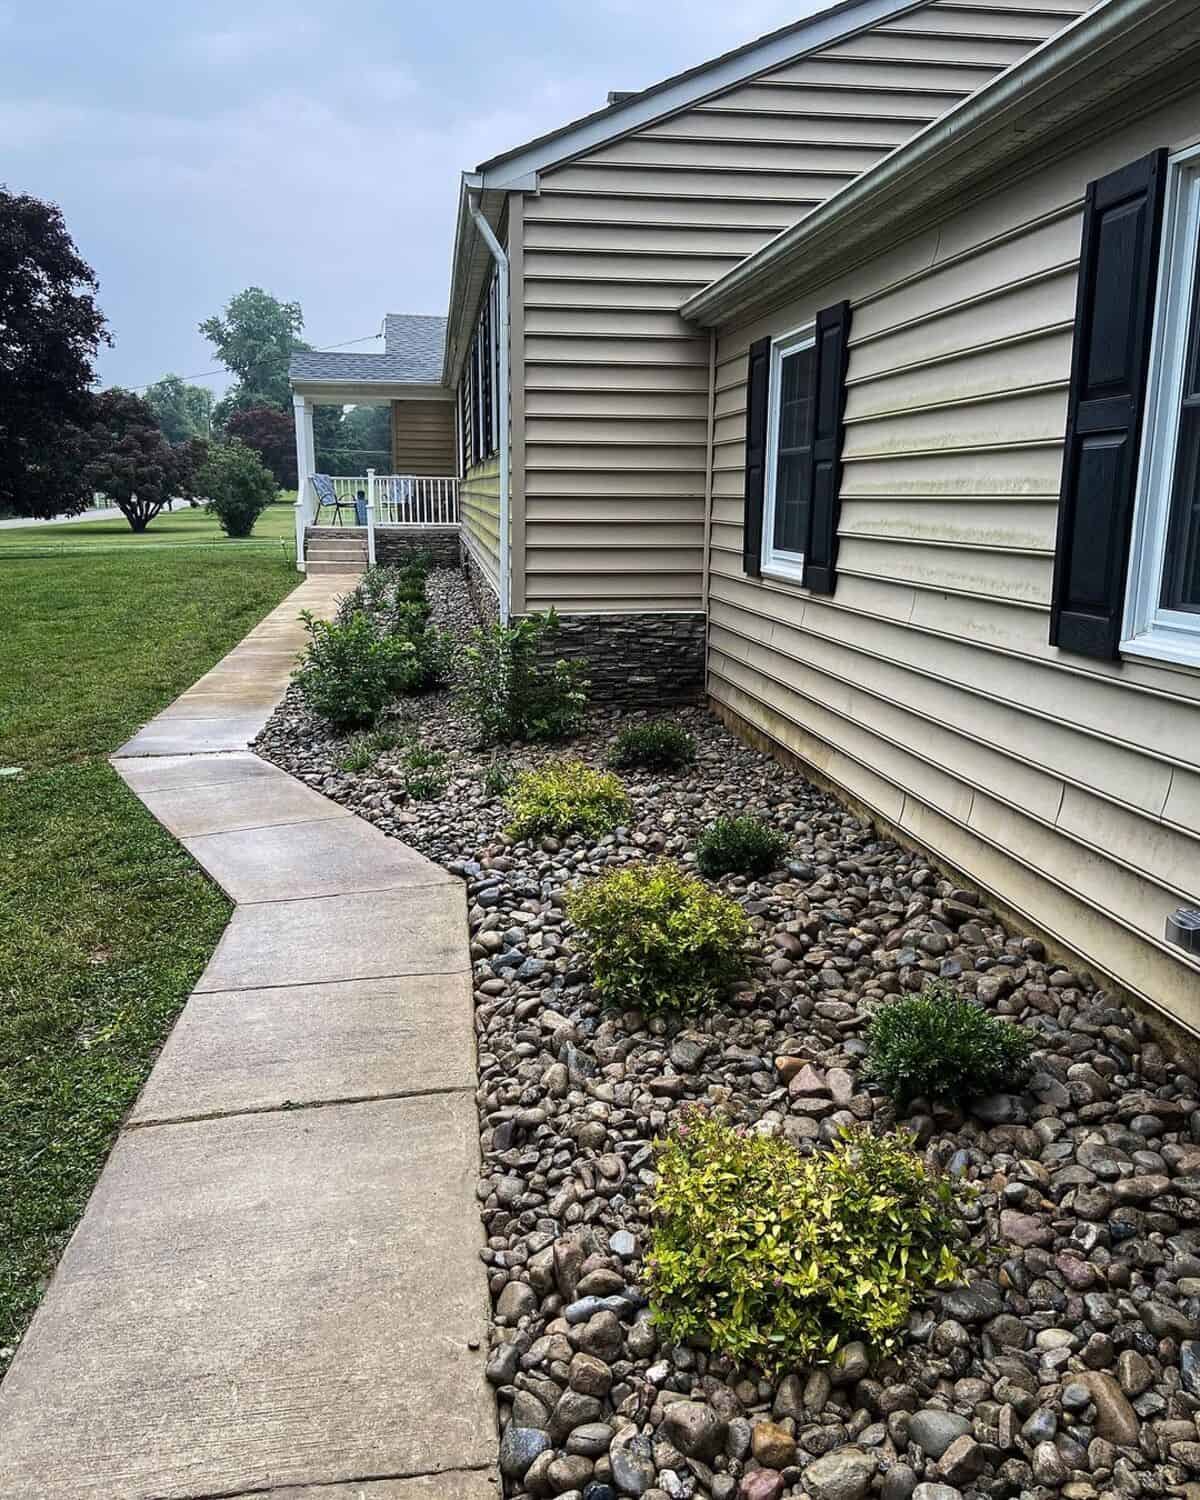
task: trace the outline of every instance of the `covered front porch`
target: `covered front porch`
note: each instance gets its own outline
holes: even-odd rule
[[[387,353],[366,355],[305,350],[293,356],[290,375],[294,406],[297,457],[295,520],[297,567],[305,572],[350,571],[381,561],[399,560],[406,551],[425,550],[441,555],[457,549],[459,522],[457,409],[451,393],[441,382],[442,319],[393,314],[385,320]],[[390,465],[388,471],[373,466],[354,474],[323,472],[318,464],[314,431],[314,410],[319,406],[388,406],[390,413]]]

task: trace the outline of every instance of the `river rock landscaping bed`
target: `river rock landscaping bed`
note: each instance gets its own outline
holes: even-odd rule
[[[404,701],[390,726],[447,755],[445,790],[426,802],[407,797],[400,749],[381,751],[366,771],[340,770],[346,747],[290,693],[257,743],[258,752],[461,876],[467,885],[475,994],[483,1173],[479,1189],[494,1319],[487,1373],[500,1399],[500,1465],[507,1496],[853,1500],[924,1500],[1200,1496],[1200,1085],[1136,1016],[1084,974],[1048,958],[1039,940],[1009,930],[974,891],[959,888],[786,767],[742,744],[702,708],[672,711],[696,738],[696,762],[675,773],[621,772],[635,812],[612,836],[510,843],[497,778],[564,753],[601,766],[614,735],[632,716],[592,711],[582,734],[565,744],[478,751],[446,691]],[[766,1377],[701,1348],[665,1346],[651,1320],[641,1273],[654,1177],[654,1143],[682,1107],[699,1102],[812,1150],[851,1123],[907,1128],[931,1165],[976,1187],[963,1212],[982,1258],[969,1280],[914,1312],[897,1356],[871,1361],[861,1344],[848,1347],[835,1366]],[[611,866],[663,855],[692,867],[697,836],[717,815],[754,811],[789,835],[784,866],[759,881],[727,876],[717,884],[741,903],[755,933],[751,973],[725,1006],[685,1026],[599,1008],[563,908],[568,889]],[[901,1118],[863,1071],[865,1025],[878,1001],[920,989],[930,976],[944,976],[993,1013],[1021,1020],[1039,1039],[1027,1090],[976,1100],[966,1114],[917,1100]],[[469,600],[456,574],[439,569],[428,585],[435,620],[461,635],[474,623]]]

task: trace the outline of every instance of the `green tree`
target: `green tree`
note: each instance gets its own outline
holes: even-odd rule
[[[185,383],[178,375],[171,373],[146,388],[143,399],[154,413],[165,437],[171,442],[181,442],[193,437],[207,438],[210,431],[213,403],[212,393],[205,388]]]
[[[250,287],[234,296],[220,314],[205,319],[198,329],[213,344],[218,358],[236,378],[236,385],[214,410],[214,420],[222,424],[232,411],[269,405],[286,410],[292,405],[287,369],[292,353],[308,347],[300,338],[304,318],[299,302],[282,302],[259,287]]]
[[[370,466],[383,473],[391,470],[391,428],[390,405],[357,405],[347,409],[342,417],[336,439],[337,448],[336,463],[331,472],[361,474]]]
[[[261,512],[276,498],[275,478],[254,450],[239,440],[234,439],[212,445],[196,480],[196,489],[206,497],[206,510],[215,514],[222,529],[229,537],[249,537]]]

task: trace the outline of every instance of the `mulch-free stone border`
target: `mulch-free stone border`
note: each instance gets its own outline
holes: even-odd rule
[[[515,770],[567,753],[599,764],[626,714],[596,711],[569,745],[478,752],[444,692],[399,705],[395,726],[451,753],[451,780],[436,802],[410,803],[388,752],[362,774],[339,770],[341,745],[289,697],[259,741],[260,753],[444,865],[467,883],[480,1062],[481,1202],[493,1312],[489,1373],[502,1405],[501,1463],[510,1495],[775,1500],[784,1495],[833,1500],[1064,1496],[1065,1500],[1200,1493],[1200,1083],[1115,996],[998,918],[977,892],[944,879],[921,854],[892,842],[790,768],[743,744],[701,708],[673,712],[697,737],[697,762],[679,774],[623,773],[635,808],[628,826],[601,840],[507,842],[503,801],[487,794],[482,773],[497,758]],[[653,1177],[653,1143],[682,1105],[722,1106],[739,1120],[814,1150],[851,1122],[907,1127],[932,1165],[976,1186],[965,1227],[988,1256],[971,1282],[914,1311],[899,1357],[872,1361],[857,1347],[836,1367],[766,1378],[703,1349],[664,1347],[649,1317],[641,1274]],[[598,1007],[563,909],[569,886],[614,865],[661,856],[692,861],[697,835],[717,814],[755,811],[789,834],[787,865],[763,880],[719,882],[746,909],[756,936],[746,987],[701,1023],[679,1028]],[[863,1029],[876,1004],[922,987],[930,975],[949,979],[976,1002],[1037,1032],[1036,1068],[1026,1091],[979,1100],[966,1115],[918,1101],[903,1120],[865,1075]],[[472,624],[470,601],[455,574],[437,572],[430,585],[438,620],[461,634]]]

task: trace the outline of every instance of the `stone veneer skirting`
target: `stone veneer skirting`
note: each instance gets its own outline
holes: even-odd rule
[[[617,615],[568,615],[559,617],[560,628],[552,649],[555,657],[586,661],[591,682],[590,698],[594,703],[652,707],[670,703],[697,702],[703,694],[705,675],[705,618],[703,614],[640,613]]]
[[[377,526],[375,530],[375,551],[377,565],[400,565],[415,553],[429,554],[436,566],[457,566],[459,559],[459,531],[457,526],[429,528],[416,528]]]

